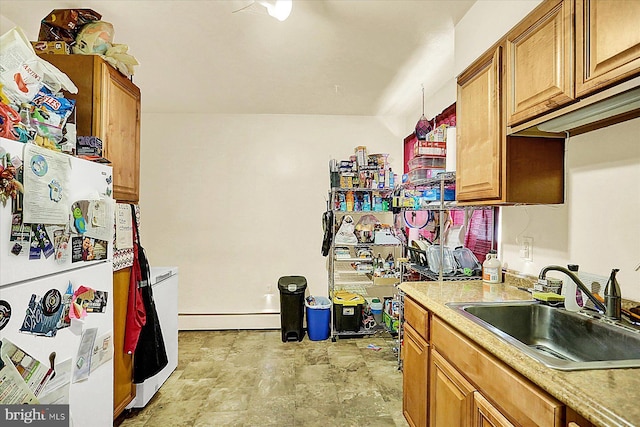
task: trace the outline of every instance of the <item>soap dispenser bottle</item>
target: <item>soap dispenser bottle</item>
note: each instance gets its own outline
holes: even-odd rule
[[[606,317],[613,320],[621,320],[621,294],[618,282],[617,283],[616,275],[619,269],[612,269],[610,276],[605,289],[605,299]]]

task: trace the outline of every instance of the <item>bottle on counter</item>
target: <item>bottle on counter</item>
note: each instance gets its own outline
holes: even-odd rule
[[[495,250],[491,250],[486,256],[483,266],[482,278],[484,282],[489,283],[496,284],[502,282],[502,278],[501,263],[497,257],[497,253]]]

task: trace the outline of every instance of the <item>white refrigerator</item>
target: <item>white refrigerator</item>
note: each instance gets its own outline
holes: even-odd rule
[[[11,362],[20,373],[24,368],[47,372],[51,365],[50,357],[55,351],[54,370],[45,374],[34,395],[40,404],[69,404],[70,426],[111,426],[113,421],[113,310],[112,253],[114,226],[111,167],[59,153],[41,153],[24,144],[0,138],[0,154],[6,158],[22,159],[25,190],[22,209],[14,209],[11,198],[4,206],[0,203],[0,337],[2,344],[0,350],[6,369]],[[25,225],[27,217],[37,222],[51,218],[52,223],[42,222],[43,226]],[[78,314],[77,318],[66,316],[65,305]],[[15,212],[22,212],[24,225],[17,224]],[[67,221],[58,219],[67,211]],[[78,305],[64,303],[70,299]],[[35,182],[28,174],[35,174]],[[8,395],[0,393],[0,400]],[[48,193],[42,182],[49,186]],[[5,376],[4,387],[9,383]]]

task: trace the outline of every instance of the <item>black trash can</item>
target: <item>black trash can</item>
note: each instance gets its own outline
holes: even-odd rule
[[[278,281],[278,286],[280,294],[281,327],[282,339],[283,342],[296,340],[301,341],[304,335],[303,323],[304,315],[304,296],[307,285],[306,277],[300,276],[283,276]]]

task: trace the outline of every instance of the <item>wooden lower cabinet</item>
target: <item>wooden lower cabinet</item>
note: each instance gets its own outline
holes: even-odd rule
[[[472,406],[475,387],[470,383],[436,351],[432,350],[431,355],[430,372],[429,425],[433,427],[465,427],[471,425]]]
[[[480,391],[486,398],[495,403],[504,417],[515,424],[521,425],[545,427],[559,427],[564,425],[565,406],[560,402],[548,394],[505,364],[478,346],[441,319],[432,316],[431,327],[431,344],[433,352],[437,351],[462,375]]]
[[[459,332],[448,323],[439,318],[410,297],[405,296],[405,307],[409,310],[404,325],[404,339],[402,348],[403,368],[403,413],[410,426],[450,427],[461,426],[486,427],[506,427],[519,426],[542,427],[594,427],[588,421]]]
[[[403,358],[403,414],[409,425],[413,427],[422,427],[427,425],[428,373],[428,369],[429,351],[427,343],[406,321],[404,325]]]
[[[133,356],[124,353],[124,337],[131,267],[117,271],[113,273],[113,290],[114,318],[113,322],[114,354],[113,358],[114,366],[114,419],[118,417],[124,410],[127,405],[135,398],[136,392],[136,387],[133,381]]]
[[[492,405],[481,393],[475,391],[473,394],[473,427],[516,427],[512,423],[501,414],[499,410]]]

